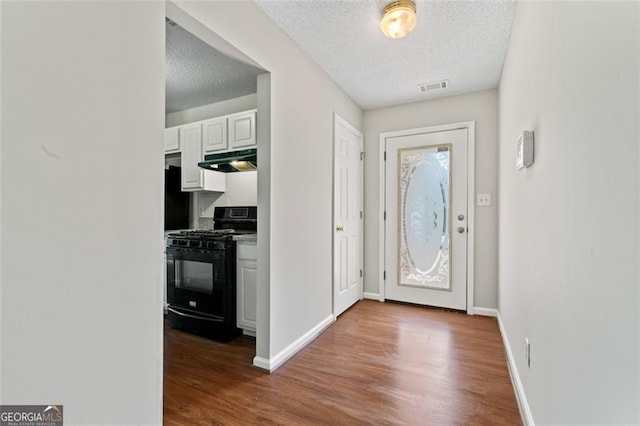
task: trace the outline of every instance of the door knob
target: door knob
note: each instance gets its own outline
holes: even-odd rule
[[[464,220],[464,215],[461,214],[457,216],[457,219],[460,221]]]
[[[344,227],[342,226],[337,226],[336,229],[337,232],[344,232]]]
[[[463,233],[465,232],[465,228],[463,227],[458,227],[457,230],[457,232],[462,234]]]

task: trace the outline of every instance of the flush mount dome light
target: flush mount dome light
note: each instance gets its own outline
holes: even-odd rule
[[[414,28],[416,24],[416,7],[414,2],[410,0],[401,0],[389,4],[385,7],[382,18],[380,22],[380,27],[385,36],[394,39],[402,38],[411,32]]]

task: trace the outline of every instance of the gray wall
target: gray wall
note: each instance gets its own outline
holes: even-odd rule
[[[640,424],[639,291],[639,111],[639,3],[619,3],[523,2],[518,5],[500,88],[500,230],[499,307],[507,337],[535,424]],[[515,167],[516,140],[523,130],[535,131],[535,162],[531,168],[519,171]],[[531,341],[531,368],[525,364],[525,336]]]
[[[164,88],[164,4],[160,2],[1,2],[1,88],[2,92],[0,176],[1,287],[0,324],[1,346],[0,382],[1,404],[64,404],[65,424],[162,424],[162,252]]]
[[[378,180],[380,175],[379,166],[379,155],[380,133],[408,129],[468,121],[476,121],[476,192],[492,193],[492,207],[476,207],[475,264],[475,280],[474,307],[497,308],[497,247],[498,161],[497,157],[498,137],[498,124],[497,120],[498,98],[496,89],[479,92],[369,111],[365,112],[365,150],[367,154],[365,166],[365,291],[371,296],[377,295],[379,291],[378,256],[380,244],[378,236],[379,222],[378,211],[379,199]]]

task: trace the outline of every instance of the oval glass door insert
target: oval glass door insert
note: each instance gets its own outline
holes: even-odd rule
[[[450,242],[450,160],[451,144],[399,150],[399,215],[399,270],[398,285],[446,290],[451,290],[451,281],[449,264]]]

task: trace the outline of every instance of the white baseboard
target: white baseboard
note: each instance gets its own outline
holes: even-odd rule
[[[497,312],[496,310],[499,327],[506,353],[508,367],[520,412],[523,422],[527,426],[535,426],[533,418],[518,371],[515,361],[501,316],[498,310]]]
[[[257,357],[259,356],[254,357],[253,362],[254,366],[268,371],[271,373],[278,368],[317,337],[330,325],[335,321],[334,315],[330,315],[298,339],[271,358]]]
[[[363,295],[364,299],[376,300],[381,301],[380,296],[378,293],[364,292]]]
[[[476,315],[492,317],[498,317],[498,310],[493,308],[474,307],[473,310],[473,314]]]
[[[258,368],[266,370],[270,372],[270,366],[269,359],[263,357],[255,356],[253,360],[253,366],[254,366]]]

